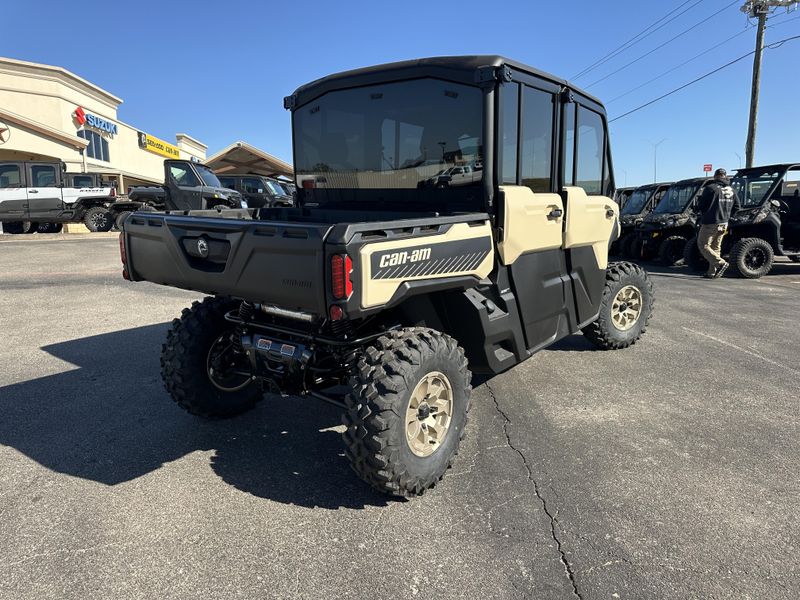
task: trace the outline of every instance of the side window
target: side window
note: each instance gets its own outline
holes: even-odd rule
[[[170,167],[170,175],[178,186],[196,187],[201,185],[199,181],[192,171],[186,166],[179,164],[172,164]]]
[[[264,193],[264,185],[258,179],[254,178],[242,178],[242,188],[245,193],[251,193],[255,194],[260,193]]]
[[[575,175],[574,171],[575,157],[575,125],[577,104],[573,103],[564,104],[564,128],[565,132],[564,149],[564,186],[575,186]]]
[[[235,179],[230,177],[219,177],[220,182],[223,187],[230,189],[235,189]]]
[[[517,184],[517,152],[518,130],[518,107],[519,85],[515,83],[502,86],[500,98],[500,116],[501,120],[500,127],[502,161],[500,179],[502,183]]]
[[[21,186],[21,179],[19,165],[0,165],[0,188],[16,188]]]
[[[54,166],[50,165],[31,165],[30,169],[31,175],[31,187],[56,187],[56,171]]]
[[[580,186],[590,195],[598,195],[602,193],[603,169],[605,146],[605,133],[601,115],[582,106],[578,106],[578,145],[577,156],[576,185]]]
[[[73,183],[72,187],[78,188],[89,187],[93,187],[93,181],[92,177],[87,175],[88,176],[73,176]]]
[[[552,166],[554,98],[553,94],[523,85],[522,104],[521,175],[522,185],[529,187],[535,192],[552,192],[551,164]]]

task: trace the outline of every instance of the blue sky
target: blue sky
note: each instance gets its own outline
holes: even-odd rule
[[[4,2],[0,55],[62,66],[123,98],[119,119],[167,140],[184,131],[208,144],[211,153],[240,138],[290,161],[291,139],[288,113],[282,108],[282,98],[301,84],[332,72],[390,61],[434,55],[499,53],[569,79],[683,2],[679,0],[556,3],[531,0],[520,2],[349,2],[203,2],[69,2],[41,0],[35,3]],[[669,180],[701,175],[703,163],[735,169],[744,155],[752,61],[749,57],[726,70],[612,125],[612,140],[618,186],[653,181],[653,143],[665,139],[658,149],[658,179]],[[699,27],[588,90],[605,102],[612,118],[754,49],[755,30],[731,0],[703,0],[659,31],[574,83],[585,87],[702,21]],[[800,122],[798,118],[800,39],[765,52],[756,163],[800,160]],[[800,34],[800,11],[773,15],[766,43]],[[637,91],[626,92],[740,32],[734,39]]]

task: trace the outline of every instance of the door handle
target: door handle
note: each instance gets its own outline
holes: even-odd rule
[[[39,193],[38,190],[34,189],[28,189],[28,193]]]
[[[548,213],[547,218],[549,220],[557,220],[563,215],[563,211],[561,208],[555,207]]]

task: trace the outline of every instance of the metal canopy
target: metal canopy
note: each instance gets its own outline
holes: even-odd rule
[[[237,141],[211,156],[205,162],[216,174],[255,174],[267,176],[278,176],[293,177],[293,169],[291,165],[253,146],[242,141]]]

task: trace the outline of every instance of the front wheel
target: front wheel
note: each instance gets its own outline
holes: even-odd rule
[[[709,267],[708,263],[699,250],[697,236],[695,235],[686,242],[683,253],[684,263],[689,269],[695,272],[702,272],[707,271]]]
[[[606,271],[606,280],[598,318],[582,330],[585,336],[599,348],[604,350],[625,348],[635,343],[645,332],[653,311],[654,303],[654,287],[646,271],[637,265],[629,262],[611,263]]]
[[[357,475],[374,488],[384,493],[405,497],[421,495],[439,481],[450,466],[464,434],[471,393],[471,376],[464,353],[453,338],[437,331],[425,328],[408,328],[387,333],[362,352],[350,382],[343,421],[347,428],[343,435],[347,455]]]
[[[253,408],[262,395],[261,387],[250,375],[249,361],[237,340],[238,333],[234,325],[225,320],[224,316],[226,312],[235,308],[237,303],[226,298],[207,297],[201,302],[194,302],[190,308],[184,309],[180,319],[175,319],[162,347],[161,362],[161,375],[166,389],[176,403],[192,414],[208,418],[222,418],[234,416]]]
[[[770,272],[774,259],[774,254],[771,246],[767,241],[760,238],[744,238],[735,243],[730,253],[730,262],[741,276],[745,278],[753,279],[762,277]]]
[[[658,255],[660,262],[668,266],[674,266],[684,258],[684,251],[687,241],[683,236],[670,236],[663,240],[659,246]]]

